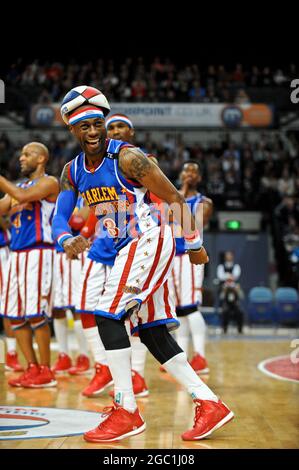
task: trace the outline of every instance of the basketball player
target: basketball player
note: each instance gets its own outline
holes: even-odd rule
[[[90,246],[89,242],[81,236],[73,237],[68,226],[68,221],[75,205],[79,191],[90,207],[94,207],[101,226],[101,231],[106,230],[113,239],[117,257],[106,282],[104,293],[100,296],[95,312],[99,332],[106,351],[108,364],[114,383],[114,405],[106,410],[105,419],[94,429],[84,434],[85,441],[94,442],[108,442],[118,440],[143,432],[146,425],[138,410],[132,386],[131,367],[131,348],[124,321],[128,316],[133,325],[132,332],[138,331],[141,339],[153,355],[177,381],[186,387],[196,404],[194,427],[181,436],[186,440],[197,440],[207,436],[233,418],[233,414],[201,380],[189,364],[186,355],[168,331],[178,326],[173,301],[169,295],[168,280],[171,272],[175,250],[175,243],[169,225],[159,224],[159,218],[152,216],[148,190],[170,205],[176,221],[181,225],[191,263],[201,264],[209,262],[192,215],[184,199],[162,172],[142,151],[125,142],[110,139],[106,140],[105,115],[111,110],[108,101],[98,90],[83,86],[72,90],[65,96],[61,108],[62,117],[69,126],[70,131],[81,145],[82,152],[63,169],[61,180],[61,191],[57,201],[53,223],[53,234],[70,256],[76,256]]]
[[[19,377],[8,382],[12,386],[33,388],[53,386],[57,384],[54,376],[50,369],[50,331],[47,319],[51,312],[52,273],[54,256],[50,222],[53,215],[56,199],[59,192],[59,184],[55,178],[46,174],[45,169],[49,156],[48,149],[42,144],[38,142],[31,142],[23,147],[20,158],[21,172],[24,178],[17,184],[12,183],[0,175],[0,191],[7,194],[0,201],[0,215],[9,213],[11,222],[11,254],[8,272],[8,277],[2,297],[1,308],[1,314],[10,319],[19,346],[28,364],[27,370]],[[37,342],[40,359],[39,364],[33,348],[33,331]]]
[[[204,319],[198,307],[202,302],[202,288],[204,273],[204,265],[195,265],[190,263],[189,258],[186,252],[184,238],[180,236],[180,227],[174,227],[179,229],[179,231],[176,235],[176,256],[172,273],[173,279],[173,284],[176,300],[176,313],[180,320],[180,328],[176,330],[176,339],[181,348],[188,353],[189,340],[190,332],[192,337],[194,356],[190,363],[197,374],[208,373],[209,369],[205,357],[205,335],[206,327]],[[200,182],[202,177],[199,163],[191,161],[184,164],[180,177],[182,186],[180,192],[186,201],[194,217],[203,218],[203,227],[207,224],[212,214],[213,208],[212,200],[197,192],[197,187]]]
[[[0,216],[0,300],[2,295],[5,283],[7,282],[7,277],[8,267],[10,252],[9,248],[10,238],[10,233],[8,229],[9,225],[6,219]],[[18,372],[24,370],[19,362],[18,355],[16,349],[16,339],[14,334],[11,328],[10,323],[8,319],[4,318],[3,321],[4,330],[6,338],[6,353],[5,370]]]
[[[94,242],[89,252],[81,279],[79,293],[79,303],[76,310],[82,314],[82,323],[86,337],[95,360],[95,374],[90,383],[82,392],[83,395],[89,397],[97,396],[113,383],[112,377],[109,369],[106,357],[105,349],[101,341],[96,323],[95,317],[93,313],[96,307],[99,295],[104,289],[105,282],[108,275],[117,255],[112,238],[106,239],[99,237]],[[136,397],[143,397],[148,396],[149,392],[144,377],[146,354],[146,348],[137,336],[130,336],[130,340],[132,349],[132,371],[133,389]],[[132,121],[127,116],[120,114],[115,114],[106,119],[107,137],[132,143],[135,133]],[[92,210],[86,225],[81,232],[85,236],[90,237],[94,231],[97,220]],[[126,322],[126,326],[130,327],[129,322]]]
[[[90,364],[88,354],[88,348],[86,339],[83,330],[80,314],[74,312],[79,289],[80,274],[84,264],[86,253],[81,253],[77,259],[68,259],[63,249],[57,242],[55,245],[55,259],[54,264],[55,280],[53,318],[53,323],[55,335],[57,341],[59,353],[56,361],[52,367],[52,371],[56,374],[59,374],[67,372],[71,375],[80,375],[88,373],[90,369]],[[83,198],[79,196],[75,209],[69,221],[73,236],[78,235],[85,222],[89,209],[85,207]],[[69,354],[68,339],[68,324],[66,314],[67,309],[71,310],[74,318],[74,330],[78,345],[79,355],[77,356],[75,365],[72,365],[72,361]]]

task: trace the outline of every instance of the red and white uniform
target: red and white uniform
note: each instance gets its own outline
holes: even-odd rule
[[[7,269],[7,281],[4,285],[1,300],[1,315],[13,319],[22,319],[30,317],[51,316],[52,304],[52,290],[54,259],[54,247],[51,235],[51,221],[56,203],[44,200],[21,204],[13,199],[10,213],[11,225],[11,254]],[[18,185],[25,189],[35,184],[39,180],[25,180]]]
[[[10,254],[9,246],[10,234],[8,230],[6,230],[0,229],[0,302],[4,286],[5,285],[7,280],[8,266]]]
[[[74,308],[76,304],[80,287],[80,278],[86,257],[86,252],[82,253],[78,256],[79,260],[73,260],[67,259],[65,252],[55,252],[54,257],[54,298],[53,305],[55,309],[59,309]]]
[[[110,318],[120,319],[125,313],[125,308],[133,299],[143,306],[136,314],[131,315],[130,319],[133,326],[132,333],[145,326],[165,323],[169,329],[173,329],[180,325],[176,317],[174,301],[169,292],[168,282],[172,269],[175,250],[175,245],[170,226],[157,226],[149,230],[141,237],[133,240],[121,250],[120,250],[106,282],[104,295],[100,297],[95,309],[95,313]]]
[[[184,307],[186,308],[202,304],[202,289],[204,277],[204,265],[195,265],[190,263],[190,259],[188,254],[183,254],[175,256],[174,265],[171,275],[171,282],[170,280],[171,289],[175,297],[176,305],[178,307]]]

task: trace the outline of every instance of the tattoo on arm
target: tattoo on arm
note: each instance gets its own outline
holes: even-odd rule
[[[70,164],[71,163],[69,163],[64,166],[60,179],[60,191],[69,190],[76,192],[77,192],[76,188],[70,183],[68,176],[68,168]]]
[[[121,170],[125,175],[138,181],[141,178],[145,177],[151,171],[152,165],[148,157],[145,156],[139,149],[135,148],[121,149],[121,152],[119,160],[119,166]]]

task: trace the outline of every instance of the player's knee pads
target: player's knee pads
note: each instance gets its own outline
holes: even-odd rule
[[[139,330],[140,341],[145,345],[154,357],[162,364],[166,362],[178,354],[183,352],[183,351],[173,337],[169,332],[166,325],[165,324],[156,326]]]
[[[21,320],[14,322],[15,321],[11,321],[11,327],[13,331],[15,331],[19,330],[24,327],[27,323],[27,320],[23,319],[25,320]]]
[[[48,323],[48,319],[46,317],[42,317],[39,321],[34,322],[30,322],[30,326],[33,331],[34,331],[44,326]]]
[[[101,339],[106,350],[112,350],[130,348],[130,343],[129,338],[123,320],[116,320],[96,315],[96,321]]]

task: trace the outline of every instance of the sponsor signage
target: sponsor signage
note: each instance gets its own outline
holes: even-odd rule
[[[171,103],[111,103],[111,114],[116,113],[126,114],[133,122],[135,127],[150,128],[176,128],[178,127],[191,129],[194,128],[221,128],[270,127],[273,122],[273,109],[269,106],[265,104],[245,104],[241,105],[219,104]],[[54,126],[59,127],[64,125],[60,115],[60,108],[58,103],[51,105],[35,105],[31,107],[30,121],[31,125],[37,127],[50,127]]]

